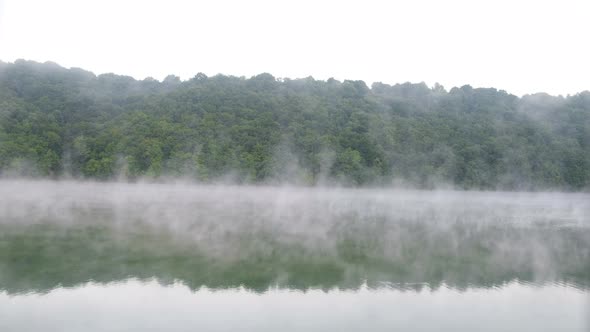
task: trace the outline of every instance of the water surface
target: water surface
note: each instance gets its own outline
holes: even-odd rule
[[[590,303],[590,196],[586,194],[465,192],[215,186],[180,184],[136,184],[18,181],[0,180],[0,331],[110,331],[151,330],[156,331],[231,330],[262,331],[291,330],[401,330],[588,331]]]

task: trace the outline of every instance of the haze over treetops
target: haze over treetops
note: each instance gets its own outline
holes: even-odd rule
[[[454,87],[448,91],[438,84],[431,88],[424,84],[374,84],[369,88],[363,81],[349,81],[302,79],[278,79],[267,73],[248,78],[219,75],[212,77],[200,74],[185,82],[172,75],[160,82],[152,79],[139,80],[112,74],[96,75],[81,69],[67,69],[53,63],[41,63],[19,60],[14,63],[0,63],[0,174],[5,176],[68,177],[106,180],[119,179],[183,177],[205,182],[227,180],[243,183],[272,183],[368,185],[385,186],[398,183],[424,188],[445,184],[468,189],[551,189],[580,190],[590,187],[590,92],[586,91],[572,96],[556,97],[541,93],[519,97],[491,88]]]

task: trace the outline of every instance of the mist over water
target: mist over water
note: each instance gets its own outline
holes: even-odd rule
[[[547,319],[562,311],[571,317],[538,326],[567,327],[583,331],[586,325],[590,282],[590,195],[578,193],[536,193],[439,191],[212,185],[188,183],[111,183],[60,181],[1,180],[0,185],[0,306],[9,307],[9,327],[21,326],[23,330],[36,330],[27,320],[26,307],[37,308],[44,320],[60,323],[46,315],[48,303],[61,303],[64,309],[57,317],[80,305],[79,299],[105,293],[104,302],[115,301],[115,296],[163,298],[162,305],[176,306],[179,302],[199,308],[192,297],[210,300],[217,315],[224,315],[221,304],[253,306],[262,305],[270,311],[251,311],[253,317],[237,316],[237,321],[256,321],[264,315],[286,315],[279,309],[284,301],[302,304],[292,308],[328,330],[341,327],[326,313],[321,320],[306,309],[318,297],[328,307],[342,301],[356,303],[363,314],[341,320],[357,327],[368,322],[378,330],[400,325],[401,317],[393,322],[375,303],[393,306],[392,298],[400,298],[399,306],[424,312],[443,310],[435,302],[462,309],[448,314],[465,320],[466,327],[478,322],[464,318],[468,306],[491,309],[489,302],[511,308],[501,320],[548,310]],[[185,325],[213,330],[227,330],[204,319]],[[154,307],[130,304],[122,311],[149,313]],[[103,310],[107,316],[114,315],[105,303],[93,303],[103,309],[87,307],[87,311]],[[139,321],[126,317],[121,326],[140,328]],[[280,322],[250,325],[275,330]],[[179,307],[169,314],[184,319]],[[304,326],[287,319],[295,330]],[[525,303],[536,303],[534,309],[521,306]],[[80,322],[67,325],[71,331]],[[447,328],[458,327],[447,320]]]
[[[214,186],[187,184],[148,184],[36,181],[3,181],[0,190],[0,219],[3,230],[3,252],[10,252],[14,241],[40,257],[47,251],[59,254],[59,263],[50,267],[59,275],[60,264],[64,272],[71,269],[95,271],[97,266],[115,266],[126,273],[108,275],[114,280],[129,277],[150,277],[183,281],[193,286],[231,287],[242,286],[263,289],[273,286],[304,288],[358,287],[363,281],[375,286],[386,283],[437,284],[445,283],[456,287],[500,285],[515,280],[531,282],[571,282],[586,288],[590,279],[590,198],[588,194],[469,192],[277,187]],[[9,265],[0,276],[23,283],[27,278],[4,253],[2,263]],[[90,272],[73,281],[72,285],[98,278]],[[64,256],[81,254],[74,262],[64,264]],[[32,289],[43,288],[34,284],[40,281],[31,276]],[[169,256],[180,262],[170,267]],[[55,285],[64,283],[57,278]]]

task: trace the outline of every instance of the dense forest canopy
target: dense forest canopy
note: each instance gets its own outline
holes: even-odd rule
[[[172,75],[160,82],[153,79],[136,80],[130,77],[111,74],[96,75],[81,69],[67,69],[55,64],[19,60],[13,63],[0,63],[0,173],[4,176],[67,177],[101,179],[124,179],[181,177],[205,181],[231,180],[241,183],[262,183],[331,184],[381,186],[399,183],[424,188],[445,184],[468,189],[584,190],[590,187],[590,91],[566,97],[543,94],[527,95],[521,98],[493,88],[456,87],[447,91],[437,83],[432,89],[423,83],[389,85],[375,82],[370,88],[363,81],[348,81],[304,79],[278,79],[267,73],[249,78],[218,75],[210,77],[200,73],[185,82]]]

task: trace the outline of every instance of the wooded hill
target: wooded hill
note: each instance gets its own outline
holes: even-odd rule
[[[470,189],[546,189],[581,190],[590,187],[590,91],[562,98],[540,93],[519,98],[504,91],[491,88],[454,87],[448,91],[437,83],[432,89],[423,83],[390,85],[375,82],[370,88],[362,81],[348,81],[304,79],[278,79],[267,73],[248,78],[219,75],[209,77],[200,73],[186,82],[171,74],[161,82],[153,79],[137,80],[130,77],[111,74],[97,75],[81,69],[67,69],[55,64],[19,60],[13,63],[0,63],[0,171],[3,176],[68,177],[108,180],[121,179],[183,177],[205,182],[225,180],[241,183],[292,183],[305,185],[328,184],[383,186],[400,183],[421,188],[447,184]]]

